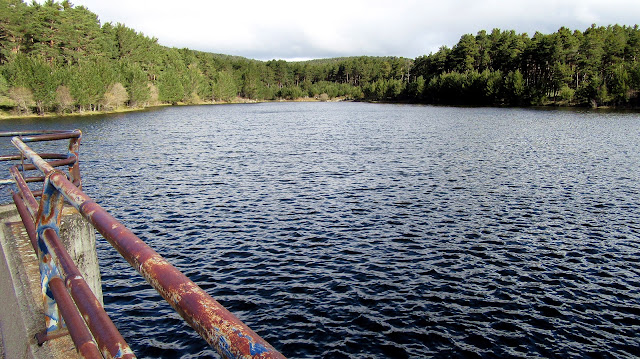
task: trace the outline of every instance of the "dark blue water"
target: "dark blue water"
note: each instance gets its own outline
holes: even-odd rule
[[[637,357],[640,350],[640,116],[636,113],[547,110],[450,108],[349,103],[271,103],[267,104],[168,108],[150,112],[48,121],[2,121],[3,130],[30,128],[81,128],[84,132],[80,161],[86,192],[289,358],[554,357]],[[102,239],[99,245],[106,308],[139,357],[174,358],[216,357],[214,352],[172,310]]]

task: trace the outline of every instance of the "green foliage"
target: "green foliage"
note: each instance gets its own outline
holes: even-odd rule
[[[148,84],[147,74],[145,73],[140,64],[126,60],[121,60],[119,71],[123,83],[129,95],[129,105],[132,107],[140,107],[149,101],[150,95]]]
[[[188,103],[199,103],[201,95],[205,96],[209,95],[210,91],[208,91],[207,81],[205,79],[203,74],[196,63],[191,63],[187,68],[184,76],[183,87],[184,90],[187,95]]]
[[[75,101],[68,87],[60,85],[56,90],[56,94],[55,101],[57,105],[57,113],[65,113],[70,111],[75,103]]]
[[[213,95],[213,100],[230,101],[236,97],[238,92],[238,88],[234,78],[233,74],[228,71],[220,71],[216,73],[214,83],[212,87]]]
[[[289,100],[293,100],[299,98],[305,97],[305,94],[301,88],[297,86],[285,86],[278,91],[277,96],[277,97]]]
[[[408,87],[408,96],[411,101],[416,102],[421,102],[423,97],[423,93],[425,88],[425,81],[423,77],[424,76],[418,76],[415,81],[411,82]]]
[[[563,86],[560,90],[560,97],[562,101],[565,101],[569,104],[573,102],[575,95],[575,90],[571,88],[567,85],[563,85]]]
[[[8,94],[9,86],[8,82],[1,71],[0,72],[0,96],[5,96]]]
[[[595,106],[606,105],[624,105],[638,102],[638,64],[640,52],[640,30],[637,25],[633,27],[618,26],[598,27],[594,25],[583,32],[560,28],[556,33],[548,35],[537,33],[532,37],[512,31],[494,30],[489,34],[481,30],[476,36],[464,35],[452,50],[444,47],[437,52],[415,59],[412,82],[409,86],[409,98],[421,98],[424,102],[455,104],[510,105],[534,105],[558,102]],[[420,77],[426,84],[421,97],[415,93]],[[485,87],[484,93],[476,91],[483,82]]]
[[[185,92],[182,83],[180,75],[175,69],[171,68],[167,68],[160,76],[158,81],[158,85],[159,97],[160,101],[167,102],[172,104],[176,104],[181,101],[182,101],[185,96]]]
[[[92,58],[84,61],[70,69],[68,80],[72,96],[76,99],[80,111],[89,110],[99,110],[103,96],[109,85],[117,81],[118,74],[114,64],[104,59],[98,58]]]
[[[504,97],[509,104],[519,104],[525,92],[525,85],[523,76],[519,70],[509,72],[506,77],[504,83],[504,90],[505,92]]]
[[[0,64],[7,64],[20,50],[25,43],[25,33],[22,28],[24,24],[24,20],[27,15],[28,7],[22,0],[0,0],[0,34],[3,34],[0,37]]]
[[[55,65],[49,63],[41,57],[27,57],[23,55],[18,55],[13,62],[8,65],[7,72],[9,75],[9,80],[12,86],[29,89],[32,94],[39,113],[43,113],[53,102],[55,94],[55,90],[58,85],[58,80],[55,73],[56,70]]]

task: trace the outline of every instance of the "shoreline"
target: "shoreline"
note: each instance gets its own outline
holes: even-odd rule
[[[427,105],[433,106],[483,108],[484,107],[522,108],[545,109],[569,109],[597,111],[601,110],[606,111],[626,111],[639,112],[640,108],[636,107],[627,107],[605,106],[594,107],[574,105],[551,104],[535,106],[483,106],[415,103],[402,101],[378,101],[358,100],[342,98],[336,98],[328,100],[322,100],[315,98],[305,97],[289,100],[284,99],[270,100],[254,100],[242,98],[238,98],[233,101],[222,101],[190,103],[180,102],[176,104],[171,104],[167,103],[134,108],[124,107],[113,110],[103,111],[90,111],[63,113],[48,112],[42,115],[33,113],[24,115],[16,115],[0,110],[0,121],[6,120],[64,118],[69,117],[109,115],[123,113],[149,111],[157,108],[179,106],[225,105],[234,104],[248,104],[278,102],[363,102],[385,104],[404,104]]]
[[[273,100],[254,100],[242,98],[238,98],[232,101],[220,101],[210,102],[206,101],[195,103],[188,103],[180,102],[176,104],[172,104],[166,103],[134,108],[124,107],[113,110],[103,111],[89,111],[65,113],[48,112],[41,114],[34,113],[19,115],[8,113],[4,111],[0,111],[0,121],[4,120],[27,119],[40,119],[85,116],[94,116],[146,111],[162,107],[183,106],[219,105],[240,104],[264,103],[275,102],[333,102],[352,101],[341,98],[337,98],[325,101],[314,98],[307,97],[290,100],[281,99]]]
[[[93,116],[112,114],[133,112],[149,110],[157,107],[172,106],[169,104],[159,104],[161,105],[147,106],[149,107],[127,108],[122,108],[114,110],[106,111],[89,111],[65,113],[61,113],[49,112],[42,114],[33,114],[35,113],[21,115],[9,114],[4,112],[0,112],[0,121],[4,120],[27,119],[42,119],[66,117]]]

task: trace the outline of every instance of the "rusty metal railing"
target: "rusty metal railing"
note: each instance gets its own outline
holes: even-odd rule
[[[69,131],[22,132],[0,132],[0,137],[12,137],[11,141],[21,154],[10,156],[0,156],[0,161],[21,161],[10,168],[12,179],[0,181],[0,184],[14,183],[18,190],[12,196],[34,249],[39,256],[46,315],[46,331],[37,337],[40,343],[53,337],[70,333],[78,352],[85,358],[136,358],[133,353],[98,301],[60,241],[59,230],[62,208],[66,202],[74,206],[94,227],[203,338],[224,358],[285,358],[281,354],[226,309],[85,194],[81,189],[78,155],[81,134],[79,130]],[[41,141],[68,140],[69,145],[67,154],[36,153],[25,143]],[[42,190],[31,190],[29,183],[43,182]],[[38,176],[27,177],[25,172],[35,170],[42,173]],[[68,167],[67,175],[58,168]]]

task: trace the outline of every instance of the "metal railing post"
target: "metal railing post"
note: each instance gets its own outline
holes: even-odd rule
[[[98,348],[90,332],[84,323],[83,319],[76,308],[75,304],[69,295],[60,277],[55,277],[50,280],[50,287],[63,316],[69,328],[69,332],[76,347],[78,352],[83,358],[102,359],[103,357]]]
[[[69,175],[69,179],[74,185],[80,189],[82,189],[82,185],[79,166],[79,147],[82,134],[81,131],[77,130],[79,133],[79,137],[71,138],[69,143],[68,150],[68,158],[74,157],[75,161],[71,166],[70,164],[68,171]]]
[[[113,323],[81,274],[74,262],[64,248],[56,232],[49,227],[43,233],[43,238],[48,247],[55,255],[64,274],[63,278],[67,289],[71,295],[86,324],[97,343],[99,350],[107,358],[121,358],[132,359],[136,357],[127,343]]]
[[[55,299],[49,285],[50,280],[54,277],[59,277],[60,273],[56,264],[55,255],[51,252],[44,239],[43,234],[46,229],[51,229],[59,234],[60,217],[64,203],[64,198],[51,183],[48,175],[45,181],[43,195],[41,199],[36,222],[36,229],[38,244],[38,253],[43,299],[45,304],[46,324],[46,332],[50,333],[63,328],[65,323],[60,315]]]

